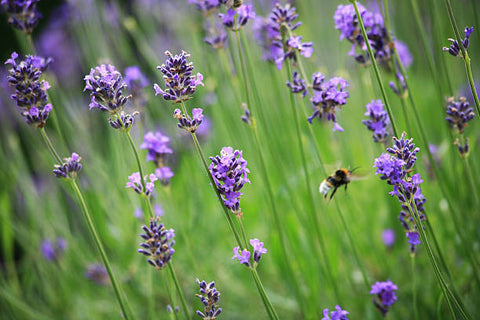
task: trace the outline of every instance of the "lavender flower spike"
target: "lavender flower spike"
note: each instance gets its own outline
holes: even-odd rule
[[[132,188],[136,192],[143,195],[148,196],[150,195],[154,188],[154,182],[158,179],[155,174],[150,174],[148,177],[151,181],[149,183],[146,176],[144,177],[145,187],[146,190],[144,190],[139,172],[136,172],[127,178],[130,180],[126,184],[126,188]]]
[[[47,91],[50,87],[47,81],[40,80],[41,75],[52,61],[51,58],[45,59],[38,56],[27,55],[24,60],[17,63],[18,54],[14,51],[9,59],[4,64],[9,64],[13,67],[9,71],[8,81],[10,86],[15,88],[15,93],[11,95],[11,99],[15,101],[17,105],[21,110],[21,114],[25,119],[28,124],[34,125],[38,128],[44,127],[49,114],[52,109],[52,105],[47,103]]]
[[[451,43],[450,47],[443,47],[442,50],[448,52],[453,56],[458,57],[462,57],[462,55],[460,45],[457,40],[449,38],[450,39],[448,39]],[[469,44],[469,39],[473,31],[473,27],[465,27],[464,32],[465,38],[461,41],[462,45],[465,50],[468,48]]]
[[[164,163],[167,154],[172,154],[173,150],[169,147],[170,138],[158,131],[154,133],[153,132],[149,132],[144,135],[144,142],[139,147],[148,151],[146,160],[155,162],[158,167],[158,163]]]
[[[232,260],[237,259],[240,263],[245,265],[248,267],[250,267],[250,258],[251,254],[248,250],[244,249],[241,253],[240,251],[239,253],[240,247],[236,246],[238,247],[234,247],[233,250],[234,255],[232,258]]]
[[[174,238],[174,229],[166,229],[162,223],[159,223],[160,219],[158,216],[150,219],[150,226],[143,225],[142,230],[146,233],[142,233],[141,236],[146,242],[141,243],[138,252],[148,257],[147,262],[158,270],[164,268],[171,259],[175,251],[173,247],[175,243]]]
[[[395,292],[398,288],[393,282],[389,280],[382,282],[376,282],[371,288],[370,294],[377,295],[373,300],[374,305],[381,311],[383,316],[385,317],[389,309],[394,303],[397,299]]]
[[[240,191],[243,187],[245,183],[250,183],[247,177],[249,170],[247,167],[247,162],[242,155],[242,151],[236,150],[234,152],[232,147],[224,147],[221,151],[220,156],[210,157],[211,162],[209,169],[211,173],[217,189],[221,195],[224,203],[227,208],[231,210],[234,214],[238,215],[242,214],[240,209],[239,200],[242,193]]]
[[[203,85],[203,75],[198,72],[196,76],[191,74],[194,68],[192,62],[188,62],[189,55],[183,50],[181,54],[173,56],[168,50],[164,53],[168,57],[164,64],[157,67],[164,75],[165,84],[166,90],[161,89],[158,84],[154,84],[155,95],[162,95],[165,100],[171,100],[177,103],[183,102],[189,100],[196,90],[197,86]]]
[[[320,320],[348,320],[347,314],[348,316],[349,312],[345,310],[344,310],[338,305],[335,306],[336,311],[333,311],[329,312],[329,309],[327,308],[323,310],[323,318]]]
[[[53,172],[57,178],[68,178],[75,179],[77,175],[77,173],[81,170],[82,166],[80,163],[81,157],[76,153],[72,153],[71,157],[66,158],[62,159],[65,161],[60,165],[54,165],[54,169]]]
[[[199,298],[201,302],[204,306],[204,312],[197,310],[196,314],[205,320],[215,320],[222,311],[222,309],[218,307],[220,292],[216,290],[215,286],[215,282],[211,282],[207,284],[204,280],[200,282],[198,278],[196,281],[199,286],[199,290],[200,294],[194,295]]]
[[[475,114],[472,107],[470,107],[468,102],[465,97],[460,97],[459,101],[455,101],[453,97],[450,97],[448,100],[447,110],[446,111],[447,115],[446,120],[449,124],[452,129],[457,129],[460,134],[464,133],[464,129],[468,126],[468,122],[472,120],[475,116]]]
[[[4,8],[9,15],[8,22],[14,27],[22,31],[28,35],[32,33],[33,29],[37,26],[39,21],[42,16],[37,7],[37,3],[41,0],[1,0],[0,3]]]
[[[364,115],[369,117],[369,120],[362,120],[362,123],[365,124],[368,129],[373,132],[373,138],[375,142],[385,142],[387,138],[391,133],[390,120],[387,111],[383,109],[383,105],[381,100],[373,100],[365,106],[367,110]]]
[[[179,120],[177,126],[182,129],[186,130],[187,132],[194,133],[198,129],[204,118],[203,111],[203,109],[199,108],[193,108],[192,111],[192,116],[191,118],[188,114],[184,114],[179,110],[181,109],[175,109],[173,117]]]

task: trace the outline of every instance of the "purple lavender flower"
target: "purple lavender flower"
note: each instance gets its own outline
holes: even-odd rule
[[[125,69],[125,76],[124,80],[127,87],[132,95],[132,100],[133,104],[137,107],[143,107],[147,104],[147,99],[144,93],[143,89],[149,85],[149,82],[146,76],[142,73],[140,68],[137,66],[130,66]]]
[[[459,44],[457,40],[450,38],[447,40],[451,42],[451,43],[450,47],[443,47],[442,50],[448,52],[453,56],[457,56],[462,57],[461,49]],[[463,48],[466,50],[468,48],[469,44],[469,39],[473,31],[473,27],[465,27],[464,32],[465,36],[463,40],[461,40]]]
[[[37,7],[37,3],[41,0],[1,0],[0,5],[4,6],[5,11],[9,14],[8,22],[14,27],[22,31],[28,35],[32,33],[33,29],[37,26],[39,21],[42,16]]]
[[[308,90],[305,81],[302,79],[297,71],[294,71],[293,74],[292,82],[287,81],[287,85],[291,90],[292,93],[302,93],[302,97],[304,97],[308,94]]]
[[[465,140],[465,143],[462,145],[458,138],[456,140],[454,143],[455,146],[456,144],[459,153],[462,158],[468,157],[470,149],[469,146],[469,139],[468,136]]]
[[[184,51],[181,54],[173,56],[168,50],[164,53],[168,57],[164,64],[157,67],[164,75],[166,90],[161,89],[158,84],[154,84],[155,95],[162,95],[165,100],[171,100],[177,103],[188,101],[195,92],[198,85],[203,85],[203,75],[198,72],[196,76],[192,75],[193,63],[186,60],[191,56]]]
[[[403,66],[406,68],[410,67],[413,62],[413,58],[409,50],[407,45],[403,42],[395,39],[394,42],[395,49]]]
[[[170,167],[167,166],[163,166],[156,169],[155,170],[155,175],[162,184],[163,185],[168,185],[170,181],[170,180],[174,175],[174,174]]]
[[[250,183],[246,175],[250,172],[247,166],[247,162],[242,155],[242,151],[236,150],[234,152],[232,147],[224,147],[221,151],[220,156],[210,157],[211,162],[209,168],[217,189],[221,195],[225,205],[230,210],[237,215],[241,215],[239,200],[243,193],[239,192],[243,187],[245,183]]]
[[[104,265],[96,264],[90,264],[87,268],[86,273],[85,271],[85,276],[89,279],[100,285],[104,286],[109,284],[110,283],[110,279],[107,270]]]
[[[181,112],[180,109],[175,109],[174,114],[174,118],[178,119],[179,123],[176,125],[180,128],[192,133],[196,132],[196,131],[202,122],[204,118],[203,111],[203,109],[199,108],[193,108],[192,111],[192,116],[191,118],[188,114],[186,115]]]
[[[344,310],[338,305],[335,306],[336,310],[337,311],[333,311],[329,312],[329,309],[327,308],[323,310],[323,318],[320,320],[348,320],[348,317],[346,316],[350,313],[348,311]]]
[[[252,123],[250,110],[249,110],[247,105],[246,103],[242,103],[242,107],[244,111],[244,113],[241,117],[241,120],[249,125],[253,124]]]
[[[376,282],[371,288],[370,294],[377,295],[373,300],[374,305],[381,311],[383,316],[385,317],[388,311],[397,299],[395,292],[398,288],[393,282],[389,280],[382,282]]]
[[[416,155],[419,150],[413,143],[413,139],[405,139],[406,134],[402,133],[401,140],[393,136],[394,144],[391,148],[387,148],[388,153],[383,153],[380,157],[376,159],[374,165],[377,169],[376,174],[380,174],[382,180],[386,180],[388,184],[393,186],[393,191],[389,192],[391,196],[396,196],[401,204],[402,209],[399,215],[399,220],[406,231],[407,235],[415,232],[418,236],[418,227],[415,222],[414,215],[418,213],[418,218],[422,221],[426,219],[424,212],[424,204],[426,200],[421,191],[420,185],[423,181],[418,173],[410,177],[409,174],[417,159]],[[414,241],[410,241],[412,254],[415,253],[415,246],[421,242],[417,239]]]
[[[395,233],[393,229],[384,229],[382,233],[382,240],[385,245],[387,248],[391,248],[395,242]]]
[[[215,286],[215,282],[211,282],[207,284],[204,280],[200,282],[198,278],[196,281],[199,286],[199,290],[200,294],[195,294],[195,296],[199,298],[201,302],[204,306],[204,312],[197,310],[196,314],[205,320],[215,320],[222,311],[222,309],[218,307],[220,292],[216,290]]]
[[[150,218],[150,226],[143,225],[142,230],[146,233],[142,233],[141,237],[146,241],[140,244],[141,249],[138,250],[138,252],[148,257],[147,262],[153,266],[158,270],[164,268],[171,259],[172,256],[175,251],[173,247],[175,243],[174,238],[174,229],[166,229],[162,223],[159,223],[160,219],[158,216],[154,219]]]
[[[225,3],[227,1],[221,0],[189,0],[188,2],[196,5],[197,9],[203,12],[204,12],[205,16],[207,16],[212,12],[214,12],[219,9],[221,5]]]
[[[164,166],[167,154],[172,154],[173,150],[169,147],[170,138],[163,134],[159,131],[152,133],[154,132],[149,132],[144,135],[144,142],[139,147],[148,151],[146,161],[153,161],[157,167]]]
[[[232,258],[232,260],[237,259],[240,263],[245,265],[248,267],[250,267],[250,259],[251,253],[246,249],[245,249],[241,252],[239,252],[240,248],[239,246],[235,247],[233,249],[234,256]]]
[[[399,87],[392,81],[389,82],[389,85],[392,90],[395,94],[401,98],[406,98],[407,90],[405,79],[401,73],[397,73],[396,76],[397,80],[398,78]]]
[[[68,178],[75,179],[77,175],[77,173],[81,170],[82,166],[80,163],[81,159],[81,157],[76,153],[72,153],[71,157],[63,158],[64,162],[61,165],[55,164],[53,172],[57,178]]]
[[[40,80],[41,75],[52,61],[51,57],[47,59],[37,56],[27,55],[24,60],[17,63],[18,54],[14,51],[9,59],[4,64],[9,64],[13,67],[7,71],[9,72],[8,81],[10,86],[15,88],[15,92],[10,98],[15,101],[17,105],[21,110],[21,114],[25,119],[27,123],[34,125],[38,128],[44,127],[49,114],[52,109],[52,105],[47,103],[47,91],[50,87],[47,81]]]
[[[452,129],[456,129],[461,134],[463,134],[464,130],[468,125],[468,122],[472,120],[475,116],[473,109],[469,104],[465,97],[460,97],[459,101],[455,101],[453,97],[449,97],[446,111],[447,115],[446,119]]]
[[[58,260],[62,253],[65,251],[66,247],[66,240],[63,238],[57,238],[55,242],[55,243],[49,240],[44,240],[42,241],[40,246],[40,250],[44,258],[50,261],[54,261]]]
[[[148,196],[150,195],[154,188],[154,182],[158,179],[155,174],[150,174],[148,177],[150,179],[149,183],[146,176],[144,177],[145,191],[144,189],[139,172],[135,172],[127,178],[130,180],[126,184],[126,188],[132,188],[136,192],[143,195]]]
[[[365,124],[368,129],[373,132],[373,138],[375,142],[385,142],[387,138],[391,132],[391,126],[389,117],[387,111],[383,109],[383,104],[381,100],[373,100],[365,106],[367,110],[364,115],[369,117],[369,120],[362,120],[362,123]]]
[[[223,21],[223,25],[228,28],[234,31],[240,30],[243,26],[247,24],[248,21],[252,19],[256,16],[253,5],[249,4],[242,4],[237,7],[233,6],[229,8],[225,14],[219,14],[219,16]],[[237,23],[235,23],[236,18],[237,16]]]
[[[320,73],[314,73],[312,76],[312,88],[314,91],[314,95],[311,100],[314,110],[313,114],[307,119],[311,123],[314,118],[318,118],[326,121],[330,121],[334,123],[333,131],[343,131],[343,129],[337,122],[336,111],[346,104],[346,99],[350,96],[346,89],[348,85],[347,81],[339,77],[332,78],[325,83],[324,84],[325,77]]]
[[[250,239],[250,243],[253,249],[253,257],[254,261],[258,263],[260,260],[262,255],[266,253],[267,251],[267,249],[263,247],[263,242],[261,242],[257,239],[256,238],[254,239]]]
[[[227,38],[227,34],[224,25],[217,20],[212,23],[208,20],[206,20],[204,28],[207,32],[207,36],[202,40],[207,43],[215,49],[222,49],[226,42]]]
[[[132,126],[134,122],[135,118],[135,116],[139,115],[139,112],[135,111],[134,112],[130,114],[126,113],[122,110],[108,119],[108,121],[111,127],[115,129],[119,129],[124,130],[128,132]]]

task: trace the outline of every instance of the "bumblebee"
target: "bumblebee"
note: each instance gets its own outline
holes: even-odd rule
[[[351,180],[352,174],[355,169],[351,170],[343,168],[340,168],[333,173],[328,177],[322,181],[319,187],[319,192],[324,195],[324,198],[326,198],[329,191],[333,188],[333,192],[330,196],[330,201],[340,186],[345,185],[345,191],[347,187]]]

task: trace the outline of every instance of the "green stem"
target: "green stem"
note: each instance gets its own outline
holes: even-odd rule
[[[248,248],[248,242],[245,230],[243,224],[241,220],[241,216],[239,215],[235,215],[237,216],[237,220],[240,227],[241,233],[244,243],[244,248]]]
[[[130,145],[135,156],[139,171],[140,175],[140,178],[142,185],[144,192],[146,189],[144,178],[143,170],[140,158],[135,144],[129,132],[127,131],[125,131],[126,134]],[[119,121],[121,122],[121,120],[119,117]],[[122,125],[123,127],[123,122]],[[152,216],[153,218],[153,213]]]
[[[383,99],[390,119],[394,135],[398,136],[397,128],[391,107],[389,102],[387,96],[380,74],[370,43],[368,39],[362,17],[359,12],[357,4],[355,0],[349,0],[354,6],[357,17],[362,31],[362,35],[366,44],[368,53],[371,61],[372,67],[373,65],[375,75],[382,94]]]
[[[40,128],[40,132],[43,138],[45,143],[51,154],[55,160],[58,164],[62,164],[63,161],[62,160],[56,151],[44,128],[42,128],[44,127]]]
[[[450,21],[455,34],[455,36],[460,48],[464,62],[467,75],[472,95],[473,96],[477,112],[477,114],[480,114],[480,103],[474,82],[470,62],[470,58],[465,47],[463,45],[462,39],[459,32],[455,19],[450,1],[451,0],[445,0],[445,2],[449,16]]]
[[[251,273],[253,278],[254,278],[255,283],[265,305],[266,310],[269,315],[270,319],[274,319],[278,320],[279,318],[273,306],[270,301],[261,281],[256,269],[252,268],[250,268]]]
[[[168,284],[169,280],[166,278],[168,277],[163,277],[164,283],[167,290],[167,294],[168,294],[171,305],[170,305],[172,310],[171,314],[169,311],[169,318],[173,320],[174,319],[178,319],[178,316],[176,312],[175,311],[175,304],[174,297],[171,290],[169,283]],[[167,311],[168,313],[168,310]]]
[[[127,302],[126,302],[121,289],[115,277],[109,261],[101,241],[96,230],[92,219],[87,206],[83,195],[75,179],[71,179],[71,184],[74,191],[80,203],[84,217],[87,223],[87,225],[93,237],[98,250],[101,256],[101,258],[106,268],[119,304],[121,308],[124,318],[128,320],[132,318],[127,310]]]
[[[171,276],[175,286],[177,293],[180,298],[183,310],[185,315],[185,319],[190,319],[191,317],[189,316],[190,312],[189,312],[183,292],[179,284],[173,265],[172,261],[171,260],[167,265]]]
[[[414,310],[414,319],[417,320],[419,319],[418,314],[417,295],[417,291],[416,286],[417,288],[416,281],[417,277],[415,267],[415,254],[412,254],[411,257],[411,262],[412,282],[412,294],[413,298],[412,302]]]

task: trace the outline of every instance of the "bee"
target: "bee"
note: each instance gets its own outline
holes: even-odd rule
[[[330,196],[330,201],[340,186],[345,185],[345,190],[347,190],[347,187],[350,182],[352,178],[352,174],[357,168],[351,170],[343,168],[340,168],[333,173],[328,177],[322,181],[319,187],[319,192],[324,195],[324,198],[326,198],[329,191],[333,188],[333,192]]]
[[[226,5],[227,8],[231,8],[236,9],[240,7],[242,5],[243,1],[244,0],[227,0]]]

